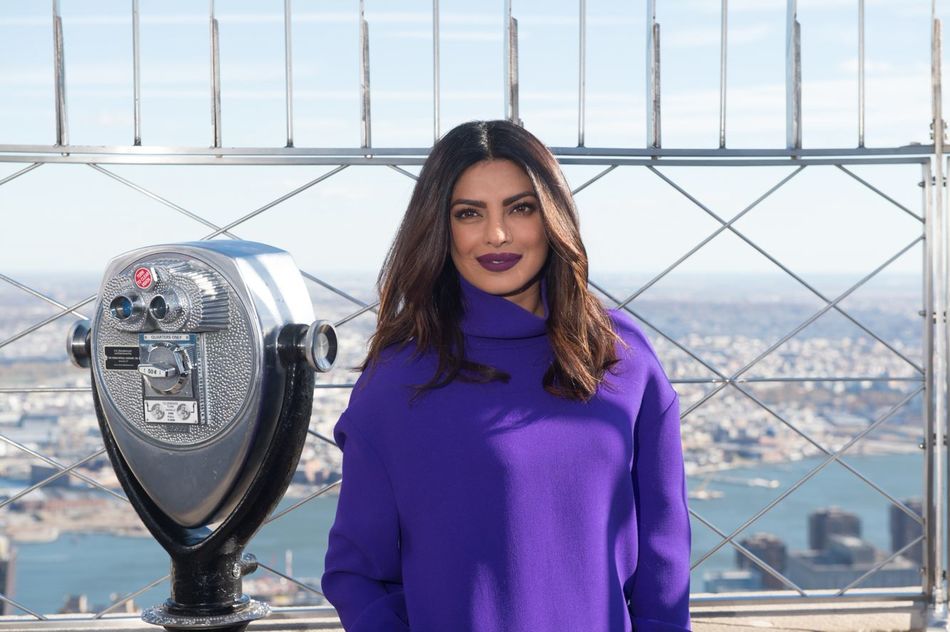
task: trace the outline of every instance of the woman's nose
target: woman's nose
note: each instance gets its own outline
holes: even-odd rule
[[[509,241],[510,237],[506,223],[503,215],[499,217],[491,219],[487,223],[487,232],[486,241],[493,246],[499,246]]]

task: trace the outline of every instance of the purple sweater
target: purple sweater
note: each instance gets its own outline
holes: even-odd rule
[[[643,331],[623,311],[609,310],[615,328],[631,348],[619,348],[621,375],[608,374],[595,397],[585,404],[556,397],[543,390],[542,377],[553,356],[544,324],[549,310],[543,282],[544,319],[506,299],[480,290],[460,277],[465,312],[462,324],[468,357],[511,373],[510,383],[454,383],[424,394],[410,408],[406,385],[428,382],[436,367],[433,353],[412,360],[411,343],[402,350],[386,349],[376,369],[361,374],[333,434],[343,453],[343,478],[335,521],[330,530],[322,588],[348,632],[389,631],[438,632],[577,632],[681,632],[689,629],[690,529],[680,433],[679,400]]]

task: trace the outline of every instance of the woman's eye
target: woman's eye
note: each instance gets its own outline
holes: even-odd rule
[[[514,212],[518,212],[523,214],[527,214],[531,213],[534,209],[534,205],[527,203],[523,203],[516,206],[511,210]]]
[[[456,212],[455,217],[459,219],[465,219],[471,217],[477,216],[477,212],[473,209],[467,208]]]

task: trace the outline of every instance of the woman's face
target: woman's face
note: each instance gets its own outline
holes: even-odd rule
[[[548,255],[548,243],[541,217],[541,209],[530,178],[520,166],[508,159],[483,160],[467,168],[456,181],[450,201],[451,257],[459,273],[474,286],[489,293],[502,296],[539,315],[543,314],[540,296],[540,279],[536,278]]]

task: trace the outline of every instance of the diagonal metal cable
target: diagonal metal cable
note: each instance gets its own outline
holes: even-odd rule
[[[830,309],[884,269],[918,242],[923,239],[922,235],[890,257],[822,308],[780,338],[744,366],[729,377],[701,358],[695,353],[667,334],[660,328],[641,316],[627,304],[622,308],[646,324],[678,348],[689,355],[722,380],[718,386],[695,402],[681,416],[686,416],[754,366]],[[608,291],[591,281],[589,283],[603,295],[617,305],[621,302]]]
[[[615,164],[610,166],[603,170],[593,177],[582,184],[576,188],[572,190],[572,195],[576,195],[580,192],[612,171],[620,165]]]
[[[74,469],[88,462],[93,459],[105,454],[105,449],[103,448],[79,460],[46,478],[24,489],[10,497],[0,501],[0,510],[30,493],[55,481],[62,477],[72,473]]]
[[[319,596],[324,597],[322,592],[306,583],[298,580],[271,567],[259,561],[257,561],[258,566],[282,578],[287,580],[304,589]]]
[[[839,460],[840,456],[861,439],[880,425],[894,414],[913,397],[925,389],[921,387],[906,396],[888,411],[852,438],[843,446],[836,451],[831,453],[819,466],[815,467],[744,522],[698,560],[690,569],[694,569],[732,540],[740,533],[757,521],[764,515],[806,482],[819,473],[830,462]]]
[[[826,448],[785,418],[733,380],[731,379],[715,391],[721,390],[726,384],[730,384],[760,407],[796,433],[808,442],[826,454],[832,454]],[[920,524],[921,520],[916,513],[845,461],[838,460],[839,464],[852,473]],[[922,386],[905,398],[904,402],[923,390]],[[827,463],[817,466],[816,470],[822,470]],[[695,409],[699,404],[692,406],[689,410]],[[685,417],[685,412],[681,417]],[[903,405],[901,402],[898,406]]]
[[[0,274],[0,279],[17,288],[31,295],[57,307],[61,309],[66,309],[67,306],[46,295],[31,287],[1,273]],[[72,311],[73,314],[80,318],[87,318],[83,313],[76,311]]]
[[[216,231],[222,230],[222,227],[154,192],[96,164],[89,164],[93,169],[142,194],[167,207]],[[334,293],[364,308],[367,304],[310,273],[301,269],[300,273],[309,280]],[[220,234],[239,241],[244,239],[230,231],[224,230]]]
[[[808,318],[779,339],[737,371],[724,383],[703,396],[688,409],[687,413],[701,405],[729,383],[734,383],[736,378],[749,370],[758,363],[821,316],[867,281],[886,267],[923,238],[919,237],[899,251],[854,285],[843,292],[830,303]]]
[[[101,619],[106,614],[121,606],[122,605],[165,581],[170,579],[170,574],[167,574],[162,577],[152,581],[143,587],[122,597],[94,615],[93,620]]]
[[[270,516],[263,524],[265,525],[277,520],[278,519],[289,513],[340,484],[342,479],[339,480],[316,491],[283,510]]]
[[[61,470],[66,469],[66,466],[20,443],[15,441],[0,433],[0,441],[1,441],[47,463],[49,465]],[[79,472],[71,471],[70,475],[75,477],[92,486],[111,495],[116,498],[125,502],[129,502],[127,498],[111,489],[104,486],[93,479]]]
[[[841,164],[835,164],[836,167],[869,189],[897,207],[915,219],[923,223],[925,222],[924,218],[917,214],[882,191]]]
[[[771,409],[763,402],[736,383],[735,379],[739,373],[727,379],[715,368],[709,367],[713,372],[718,374],[726,380],[722,384],[686,410],[680,418],[684,417],[722,389],[728,384],[732,384],[740,392],[824,453],[830,453],[823,446],[783,417]],[[917,515],[905,505],[893,497],[849,464],[840,460],[839,463],[883,496],[889,501],[913,518],[919,521]],[[836,299],[840,300],[889,264],[902,253],[899,252],[873,271]],[[641,319],[655,330],[681,348],[686,349],[658,328],[645,320]],[[739,372],[744,371],[770,353],[771,349],[765,352]],[[807,325],[810,321],[806,320],[804,324],[793,330],[786,338],[790,338]],[[812,320],[831,307],[827,306],[813,317]],[[624,306],[626,310],[640,318],[629,306]],[[773,348],[778,347],[784,340],[774,343]],[[691,351],[685,350],[691,355],[695,356]],[[605,293],[608,298],[614,299]]]
[[[758,252],[764,256],[814,294],[827,303],[829,300],[820,291],[813,287],[806,281],[787,267],[741,232],[729,224],[728,229]],[[834,307],[839,313],[886,347],[899,357],[923,374],[923,369],[883,339],[852,316],[845,310],[839,307]],[[684,189],[653,166],[648,164],[647,168],[719,222],[725,224],[724,220]]]
[[[291,198],[347,168],[348,165],[344,164],[339,166],[284,195],[245,215],[201,238],[203,240],[209,240],[222,234],[285,201]]]
[[[339,447],[337,443],[332,439],[321,434],[313,430],[308,428],[307,432],[312,435],[327,443],[331,444],[337,447]],[[0,508],[2,508],[2,505],[0,505]]]
[[[783,343],[787,339],[793,336],[810,322],[829,309],[828,305],[781,340],[780,340],[754,360],[730,378],[726,378],[716,369],[710,366],[710,370],[726,379],[723,383],[685,411],[681,418],[699,406],[730,383],[755,403],[772,415],[821,451],[829,454],[830,452],[809,436],[736,383],[735,378],[742,372],[749,368]],[[896,506],[916,520],[920,520],[916,514],[846,462],[839,460],[840,464],[850,471]],[[841,300],[859,286],[878,273],[909,248],[915,244],[916,240],[910,244],[886,261],[835,299],[835,302]],[[640,319],[676,345],[694,357],[695,355],[654,325],[645,320]],[[623,306],[626,310],[640,318],[629,306]],[[605,296],[616,302],[615,298],[604,292]],[[915,392],[920,392],[921,387]],[[818,469],[824,468],[823,464]]]
[[[754,208],[782,187],[793,178],[805,169],[806,165],[802,165],[785,176],[737,214],[691,248],[685,253],[636,291],[621,302],[622,307],[635,299],[686,260],[721,233],[728,229],[732,224]]]
[[[415,181],[418,181],[419,177],[407,170],[397,165],[392,164],[386,165],[395,171],[404,175]]]
[[[846,586],[835,593],[835,597],[843,595],[848,590],[861,583],[868,577],[882,568],[911,547],[924,539],[923,533],[916,538],[899,549],[883,560],[876,564],[870,569],[859,577]]]
[[[96,295],[94,294],[72,305],[65,308],[59,312],[19,332],[0,342],[0,349],[22,338],[72,312],[96,299]]]
[[[832,454],[827,449],[770,407],[744,388],[737,384],[731,385],[771,415],[790,428],[811,444],[826,454]],[[922,519],[911,509],[888,493],[845,461],[838,460],[839,464],[844,467],[859,478],[917,522],[922,525]],[[923,390],[921,385],[916,392]]]
[[[45,164],[37,162],[30,165],[10,175],[0,179],[0,186],[1,186]]]
[[[698,250],[740,217],[756,206],[803,170],[806,166],[802,165],[771,187],[728,222],[691,249],[671,265],[626,299],[622,300],[618,299],[605,289],[593,281],[588,282],[603,295],[615,303],[617,308],[622,308],[649,325],[649,322],[629,307],[629,303]],[[723,380],[727,379],[724,374],[690,350],[657,327],[650,324],[653,329],[662,335],[670,342]],[[697,407],[693,406],[684,413],[683,417]],[[713,395],[726,385],[725,384],[720,388],[713,391]]]
[[[46,621],[47,617],[32,610],[1,593],[0,594],[0,601],[7,603],[28,614],[36,618],[36,619]]]
[[[802,596],[807,596],[804,590],[780,572],[757,556],[741,544],[733,540],[729,543],[763,570],[790,588],[796,591]],[[727,535],[714,525],[692,509],[689,509],[689,513],[694,517],[701,521],[703,524],[723,538]]]
[[[375,308],[379,306],[379,301],[375,301],[375,302],[364,307],[360,309],[337,321],[334,326],[339,327],[348,322],[356,318],[364,313],[368,311],[374,311],[375,313]]]

